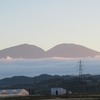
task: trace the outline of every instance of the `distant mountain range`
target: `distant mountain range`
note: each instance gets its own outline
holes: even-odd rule
[[[9,58],[7,59],[14,58],[28,58],[32,59],[30,58],[35,59],[42,58],[53,57],[57,57],[72,58],[87,57],[95,57],[96,55],[100,55],[100,52],[96,51],[80,45],[72,44],[64,44],[66,43],[57,45],[54,47],[46,51],[41,48],[34,45],[24,44],[8,48],[1,50],[0,51],[0,58]]]

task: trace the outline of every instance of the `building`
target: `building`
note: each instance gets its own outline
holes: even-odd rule
[[[62,95],[66,94],[66,89],[60,88],[51,88],[51,95]]]
[[[29,94],[29,92],[24,89],[8,89],[6,90],[0,90],[0,97],[10,97],[13,96],[11,97],[16,96],[28,96]]]

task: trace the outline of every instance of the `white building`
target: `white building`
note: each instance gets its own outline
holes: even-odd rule
[[[0,97],[5,97],[18,96],[28,96],[29,94],[29,92],[24,89],[8,89],[6,90],[0,90]]]
[[[66,94],[66,89],[60,88],[51,88],[51,95],[61,95]]]

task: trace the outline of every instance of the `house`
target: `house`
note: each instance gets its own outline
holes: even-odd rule
[[[0,90],[0,97],[5,97],[18,96],[28,96],[29,94],[30,93],[26,90],[24,89],[9,89],[5,90]]]
[[[55,88],[51,88],[51,95],[62,95],[66,94],[66,89],[61,88],[57,87]]]

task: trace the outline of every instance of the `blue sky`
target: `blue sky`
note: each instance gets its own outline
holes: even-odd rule
[[[0,0],[0,49],[2,49],[13,46],[25,43],[32,44],[40,47],[46,50],[47,50],[58,44],[65,43],[73,43],[82,45],[98,51],[100,51],[100,44],[99,46],[100,40],[100,0]]]

